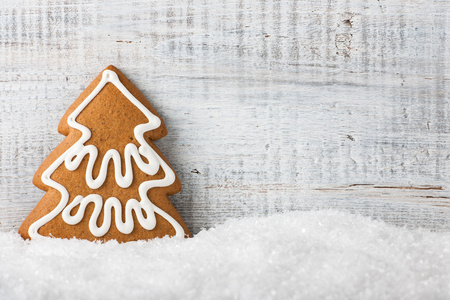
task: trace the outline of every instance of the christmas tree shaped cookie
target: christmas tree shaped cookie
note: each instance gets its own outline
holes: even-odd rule
[[[114,239],[120,242],[168,236],[191,236],[190,232],[168,197],[181,190],[181,184],[173,169],[152,141],[164,137],[167,133],[166,128],[161,118],[136,87],[115,67],[109,66],[98,76],[69,108],[60,122],[57,131],[67,136],[46,159],[35,174],[33,184],[47,192],[20,227],[19,232],[25,239],[46,236],[106,241]]]

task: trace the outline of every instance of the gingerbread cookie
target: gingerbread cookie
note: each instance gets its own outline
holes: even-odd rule
[[[47,157],[34,176],[33,184],[47,192],[20,227],[19,232],[25,239],[46,236],[106,241],[113,239],[121,242],[162,237],[167,235],[185,237],[191,235],[180,215],[167,197],[181,191],[181,183],[172,168],[152,141],[164,137],[167,133],[165,125],[155,110],[136,87],[115,67],[109,66],[97,77],[68,109],[59,124],[58,131],[66,136],[62,143]]]

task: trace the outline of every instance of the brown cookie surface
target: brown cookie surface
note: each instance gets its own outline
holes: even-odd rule
[[[161,123],[158,127],[144,133],[145,146],[154,151],[156,160],[161,159],[159,169],[153,175],[141,170],[134,156],[130,158],[133,177],[131,184],[125,187],[120,187],[114,174],[117,167],[111,158],[106,167],[106,178],[100,187],[89,187],[86,177],[89,172],[90,152],[84,156],[75,170],[69,170],[64,163],[57,164],[62,157],[67,157],[73,146],[85,136],[83,132],[68,125],[69,116],[85,103],[89,103],[77,114],[75,121],[89,129],[90,137],[83,143],[83,147],[95,147],[98,151],[98,155],[93,164],[92,173],[93,179],[99,176],[102,162],[106,154],[112,149],[117,150],[120,156],[121,176],[125,175],[125,170],[130,170],[125,163],[125,147],[130,144],[135,145],[137,149],[143,146],[138,140],[135,131],[136,127],[149,121],[145,113],[134,103],[112,82],[107,82],[90,102],[86,101],[101,82],[103,71],[69,108],[63,117],[58,127],[58,131],[67,136],[45,160],[34,176],[33,183],[39,188],[47,192],[20,227],[19,232],[24,238],[33,238],[33,230],[29,230],[31,225],[36,226],[46,216],[53,215],[55,216],[40,226],[37,233],[43,236],[51,236],[61,238],[73,238],[105,241],[113,239],[122,242],[161,237],[168,235],[172,236],[176,234],[174,223],[179,224],[187,237],[192,235],[168,197],[181,190],[181,183],[170,165],[159,149],[154,145],[153,140],[164,137],[167,133],[165,125],[155,110],[136,87],[115,67],[109,66],[105,70],[113,71],[123,85],[148,111],[159,119]],[[106,233],[100,236],[94,234],[89,225],[90,221],[101,227],[105,221],[105,202],[112,197],[117,198],[121,205],[121,221],[131,223],[125,212],[131,198],[139,202],[143,201],[139,192],[141,185],[150,182],[161,182],[173,172],[174,182],[148,189],[144,194],[152,204],[165,213],[155,213],[156,225],[150,230],[141,226],[135,210],[131,212],[133,226],[131,233],[123,233],[115,221],[117,211],[116,207],[108,209],[111,215],[110,228]],[[87,197],[91,195],[100,195],[103,202],[98,218],[92,218],[96,204],[92,202],[87,204],[82,218],[78,223],[71,225],[64,220],[62,211],[78,197]],[[76,215],[83,205],[79,204],[68,210],[71,216]],[[63,188],[68,192],[67,204],[61,206],[64,196]],[[45,179],[45,172],[52,168],[56,166],[49,179]],[[141,211],[144,218],[151,217],[152,211]],[[148,163],[149,159],[141,155],[141,161]]]

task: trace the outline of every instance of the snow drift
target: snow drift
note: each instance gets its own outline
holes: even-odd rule
[[[266,217],[233,220],[209,230],[202,231],[190,239],[167,238],[144,242],[135,242],[120,244],[114,241],[103,244],[91,243],[86,241],[50,239],[25,241],[16,233],[0,233],[0,299],[426,299],[450,299],[450,233],[438,233],[423,229],[415,230],[395,227],[369,218],[336,211],[316,211],[312,212],[294,212]]]

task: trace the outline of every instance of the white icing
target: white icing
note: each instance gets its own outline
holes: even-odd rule
[[[43,173],[41,177],[43,183],[61,192],[61,199],[59,203],[52,211],[35,222],[29,228],[28,233],[31,238],[43,237],[38,233],[39,228],[43,226],[62,212],[62,218],[68,224],[73,225],[77,224],[83,219],[86,207],[91,201],[95,206],[94,211],[89,220],[89,229],[94,236],[100,237],[106,234],[110,228],[112,208],[115,212],[115,223],[117,228],[121,233],[128,234],[132,232],[134,226],[133,209],[141,226],[149,231],[156,227],[156,212],[168,221],[174,228],[177,236],[184,237],[185,233],[182,227],[178,222],[148,199],[147,193],[151,188],[170,186],[175,180],[175,174],[167,164],[144,139],[144,133],[157,128],[161,125],[160,119],[154,115],[138,100],[132,95],[120,81],[116,73],[110,70],[104,70],[101,81],[86,99],[69,115],[67,122],[70,127],[80,130],[82,134],[81,138],[49,166]],[[122,175],[122,167],[120,153],[114,149],[108,150],[103,158],[97,178],[93,178],[93,167],[98,155],[98,149],[93,145],[83,145],[91,136],[91,130],[75,121],[77,117],[98,94],[108,82],[114,84],[128,100],[134,104],[148,119],[148,123],[140,124],[134,128],[134,136],[141,145],[138,149],[134,143],[127,144],[124,151],[125,169],[125,175]],[[138,168],[148,175],[155,175],[161,167],[165,174],[164,178],[156,180],[151,180],[141,183],[139,187],[139,194],[141,201],[134,199],[128,199],[125,208],[125,221],[122,220],[122,204],[116,197],[109,197],[104,204],[101,195],[91,194],[85,197],[78,195],[68,206],[69,194],[66,188],[50,178],[56,169],[64,163],[68,170],[73,171],[77,169],[86,155],[89,155],[86,173],[86,182],[90,188],[97,189],[103,184],[107,176],[107,168],[111,159],[113,160],[116,183],[123,188],[129,187],[133,180],[133,173],[131,161],[132,156]],[[104,216],[102,225],[98,228],[97,223],[102,208],[104,208]],[[78,211],[72,217],[71,210],[79,205]],[[141,156],[145,157],[149,163],[144,162]]]

